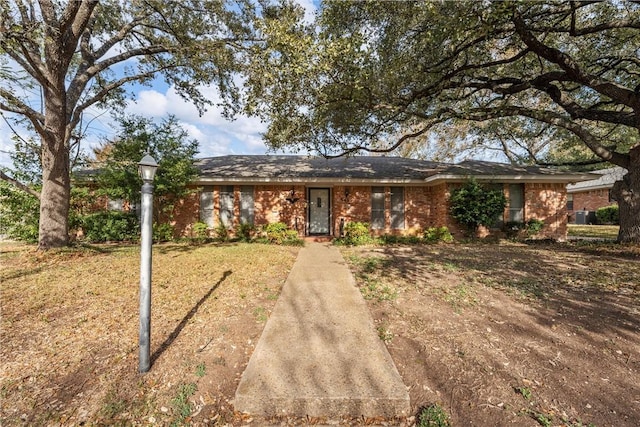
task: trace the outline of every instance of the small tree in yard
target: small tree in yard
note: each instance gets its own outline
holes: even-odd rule
[[[194,165],[195,157],[198,152],[198,140],[188,139],[188,134],[178,123],[177,118],[170,116],[158,125],[148,119],[136,116],[128,116],[120,119],[121,130],[114,140],[106,142],[100,149],[96,150],[96,157],[102,161],[96,163],[98,173],[96,177],[98,192],[112,199],[124,199],[135,205],[139,203],[142,181],[137,172],[137,164],[147,152],[157,161],[159,166],[154,182],[154,219],[157,224],[171,219],[175,202],[188,195],[190,191],[187,186],[197,175],[197,170]]]
[[[476,180],[469,180],[461,187],[452,191],[450,198],[450,207],[451,215],[473,235],[477,230],[479,226],[492,226],[503,213],[506,205],[506,199],[503,193],[499,190],[494,190],[488,189],[481,185]]]

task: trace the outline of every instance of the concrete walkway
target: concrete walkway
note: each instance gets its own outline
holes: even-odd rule
[[[236,410],[262,416],[284,415],[322,417],[354,416],[377,417],[403,417],[409,415],[410,408],[408,392],[385,346],[378,336],[368,309],[340,252],[328,243],[309,243],[301,250],[268,322],[237,388],[234,405]]]

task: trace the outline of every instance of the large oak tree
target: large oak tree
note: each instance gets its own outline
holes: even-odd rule
[[[60,1],[54,0],[0,0],[0,97],[0,108],[8,119],[25,120],[41,139],[42,185],[40,200],[39,246],[43,249],[62,246],[68,243],[68,220],[70,189],[70,151],[81,139],[80,124],[84,113],[93,107],[106,108],[123,105],[128,83],[148,83],[159,75],[175,87],[179,94],[194,101],[202,109],[208,102],[199,90],[202,85],[217,84],[232,106],[237,99],[232,77],[239,67],[235,57],[253,38],[254,3],[249,1],[149,0]]]
[[[598,161],[620,166],[628,170],[623,180],[614,184],[613,195],[620,205],[620,241],[640,242],[640,15],[640,3],[627,1],[605,2],[576,1],[354,2],[329,1],[324,3],[315,28],[306,28],[292,16],[278,15],[267,21],[264,30],[271,40],[260,61],[262,71],[250,78],[253,100],[248,106],[271,122],[266,138],[271,147],[289,147],[316,150],[328,156],[365,151],[387,152],[417,144],[487,144],[488,139],[517,161],[547,161],[580,146],[590,153],[582,163]]]

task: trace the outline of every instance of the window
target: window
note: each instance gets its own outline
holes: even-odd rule
[[[572,211],[574,210],[573,201],[573,194],[568,194],[567,197],[567,203],[566,208],[568,211]]]
[[[391,220],[391,227],[394,229],[405,229],[404,206],[404,187],[390,187],[391,192],[390,196],[391,206],[390,214]]]
[[[524,189],[523,184],[509,184],[509,221],[514,222],[524,222]]]
[[[240,224],[254,224],[254,186],[242,186],[240,194]]]
[[[213,203],[213,186],[204,186],[200,195],[200,221],[206,223],[209,227],[213,227],[213,212],[214,208]]]
[[[222,223],[227,227],[232,227],[233,223],[234,194],[234,190],[233,186],[220,186],[220,219]]]
[[[384,187],[372,187],[371,192],[371,229],[384,229],[385,222],[384,211],[385,198]]]

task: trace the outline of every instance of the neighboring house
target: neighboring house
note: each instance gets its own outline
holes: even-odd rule
[[[622,179],[626,173],[626,169],[619,167],[612,168],[594,171],[591,173],[596,174],[596,179],[587,181],[572,183],[567,185],[567,212],[570,223],[587,224],[596,223],[595,212],[598,208],[618,204],[611,197],[611,190],[615,182]]]
[[[544,221],[542,236],[558,239],[566,238],[566,183],[593,179],[593,175],[562,172],[548,168],[515,166],[481,161],[467,161],[454,165],[394,157],[351,157],[331,159],[303,156],[263,155],[232,155],[199,159],[196,164],[200,173],[195,185],[199,191],[178,205],[174,213],[174,225],[177,234],[187,235],[193,223],[203,221],[213,228],[221,223],[231,230],[243,222],[258,226],[281,221],[303,236],[312,235],[339,236],[347,222],[357,221],[370,223],[373,234],[417,234],[430,227],[446,226],[455,234],[462,235],[460,227],[449,215],[449,193],[471,177],[503,190],[509,201],[501,221],[525,221],[534,218]]]

